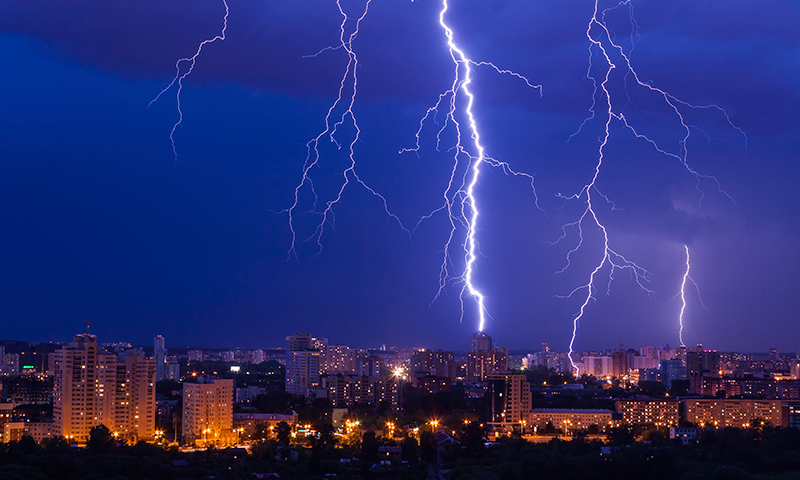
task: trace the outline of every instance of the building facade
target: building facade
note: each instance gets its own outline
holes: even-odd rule
[[[134,353],[118,360],[116,355],[106,353],[98,347],[95,335],[81,334],[76,335],[73,342],[53,354],[54,387],[53,392],[53,433],[80,443],[86,443],[92,427],[103,424],[120,438],[133,441],[154,439],[155,425],[155,360]]]
[[[708,425],[718,428],[730,427],[745,428],[749,427],[751,421],[757,418],[770,422],[774,426],[783,426],[783,415],[782,400],[740,400],[718,399],[688,399],[683,401],[686,420],[701,427]]]
[[[573,431],[577,431],[590,429],[593,425],[597,427],[598,433],[613,424],[613,414],[610,410],[598,409],[534,409],[530,411],[528,426],[538,432],[542,432],[549,422],[555,429],[568,433]]]
[[[233,409],[233,379],[216,379],[209,383],[192,383],[184,382],[183,387],[183,420],[182,425],[183,442],[190,445],[227,445],[237,441],[232,429]]]
[[[499,430],[505,430],[519,428],[523,429],[528,420],[532,404],[531,389],[525,375],[517,374],[493,374],[486,377],[488,388],[488,415],[487,420],[489,425]]]
[[[652,424],[656,426],[675,427],[679,426],[680,417],[679,414],[679,402],[667,400],[616,400],[616,407],[617,412],[621,417],[622,424],[632,425],[641,424]]]
[[[111,429],[115,423],[117,370],[116,363],[116,355],[107,354],[98,347],[96,336],[88,334],[79,334],[74,337],[74,341],[53,354],[54,368],[54,402],[53,406],[54,428],[57,434],[80,443],[86,443],[92,427],[102,424]]]

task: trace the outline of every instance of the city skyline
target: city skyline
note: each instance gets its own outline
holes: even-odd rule
[[[205,46],[182,92],[183,124],[175,132],[177,163],[168,136],[177,117],[174,90],[147,106],[175,74],[175,61],[195,52],[199,43],[221,33],[225,8],[221,0],[203,0],[190,10],[183,5],[151,1],[108,4],[87,1],[70,10],[59,4],[42,12],[28,2],[13,0],[0,6],[0,42],[10,74],[0,80],[3,92],[0,223],[7,232],[0,245],[7,254],[0,277],[0,337],[66,342],[88,317],[98,337],[148,346],[160,334],[172,345],[258,348],[281,345],[287,331],[305,331],[356,347],[389,344],[466,351],[479,322],[470,302],[460,323],[459,285],[450,283],[435,302],[448,225],[439,216],[423,222],[410,238],[385,212],[382,203],[363,188],[347,188],[336,210],[336,230],[327,229],[319,257],[313,244],[300,243],[298,261],[285,262],[292,242],[286,215],[306,157],[306,143],[319,133],[348,59],[342,50],[322,50],[337,43],[341,18],[334,1],[317,1],[304,8],[231,1],[225,39]],[[651,345],[705,344],[724,351],[797,351],[800,330],[792,295],[800,286],[798,151],[799,72],[791,55],[800,35],[793,24],[800,7],[772,1],[755,5],[658,4],[632,1],[637,27],[631,34],[629,17],[607,13],[644,81],[697,105],[722,105],[747,139],[705,108],[692,113],[691,164],[703,174],[716,176],[733,201],[706,178],[697,192],[694,176],[615,124],[599,189],[617,208],[601,207],[614,248],[652,273],[647,293],[620,272],[606,295],[604,280],[581,321],[575,351],[608,349],[618,344]],[[600,254],[591,238],[561,275],[576,237],[552,244],[581,207],[558,198],[579,191],[596,164],[602,123],[582,123],[592,111],[592,83],[585,79],[589,57],[586,29],[594,4],[530,5],[523,1],[491,6],[473,1],[451,2],[449,16],[460,45],[477,61],[491,60],[543,86],[541,92],[489,70],[475,70],[476,107],[484,144],[491,156],[534,175],[539,211],[528,182],[488,169],[477,186],[482,204],[475,282],[486,297],[486,331],[509,350],[536,349],[542,343],[565,352],[581,299],[558,299],[586,281]],[[356,108],[362,135],[354,150],[360,174],[408,227],[437,207],[452,164],[446,151],[437,154],[428,131],[418,156],[398,151],[413,146],[420,119],[452,79],[452,66],[437,18],[442,2],[373,2],[354,43],[361,64]],[[647,111],[646,131],[676,124],[655,105],[641,98],[626,114]],[[321,170],[335,179],[342,160],[327,146],[328,163]],[[363,1],[344,4],[351,14],[363,11]],[[690,251],[692,284],[684,281]],[[319,182],[320,195],[330,195],[331,185]],[[685,305],[678,293],[687,284]]]

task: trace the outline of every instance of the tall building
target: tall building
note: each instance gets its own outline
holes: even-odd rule
[[[474,382],[481,382],[485,380],[487,375],[506,372],[507,368],[508,351],[504,347],[492,345],[492,338],[487,334],[483,332],[476,332],[472,338],[472,351],[467,354],[467,381]]]
[[[156,381],[161,381],[166,379],[166,356],[167,352],[165,346],[165,339],[160,334],[154,338],[154,354],[156,365]]]
[[[320,373],[325,374],[350,374],[355,372],[355,352],[346,345],[328,345],[322,357],[320,369]]]
[[[660,374],[662,383],[668,387],[671,387],[674,380],[687,380],[687,370],[683,360],[678,357],[668,360],[662,360],[660,363]]]
[[[486,376],[488,387],[488,413],[487,420],[490,426],[505,430],[516,428],[523,428],[529,417],[532,405],[532,399],[530,385],[523,374],[495,374]]]
[[[307,333],[299,333],[294,335],[286,337],[286,364],[285,387],[286,392],[296,395],[310,395],[310,390],[320,388],[320,363],[322,352],[327,349],[327,339],[313,337]]]
[[[117,382],[116,356],[104,353],[98,346],[96,336],[88,334],[75,335],[74,341],[54,353],[54,427],[56,434],[82,443],[87,441],[91,427],[102,424],[110,428],[114,425],[116,380]]]
[[[95,336],[88,334],[75,335],[74,341],[53,353],[54,387],[53,391],[54,433],[81,443],[87,442],[91,427],[103,424],[121,438],[134,441],[153,439],[155,429],[155,360],[134,353],[126,356],[118,362],[116,355],[106,353],[99,348]]]
[[[324,352],[328,344],[327,339],[319,337],[314,337],[308,333],[298,333],[286,337],[286,351],[293,351],[314,350]]]
[[[226,445],[235,442],[235,436],[232,431],[233,407],[233,379],[217,379],[210,383],[183,383],[183,440],[185,444],[206,445]]]
[[[155,435],[155,419],[156,407],[155,392],[156,360],[135,354],[131,354],[119,359],[116,365],[116,376],[114,425],[108,427],[114,432],[118,433],[121,437],[131,439],[134,443],[141,439],[152,439]]]
[[[309,395],[309,390],[319,388],[320,370],[320,352],[309,350],[307,351],[295,351],[287,352],[286,357],[285,391],[295,395]]]
[[[492,351],[492,338],[488,334],[479,331],[473,334],[472,339],[472,352],[488,352]]]

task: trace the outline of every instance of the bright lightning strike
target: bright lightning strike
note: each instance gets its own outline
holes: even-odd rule
[[[701,307],[708,312],[709,312],[702,299],[699,287],[692,277],[690,275],[690,255],[688,245],[684,245],[685,257],[685,269],[681,284],[680,291],[672,298],[674,299],[680,296],[681,300],[681,307],[679,315],[679,338],[681,346],[685,346],[683,335],[685,316],[685,312],[687,307],[686,290],[687,283],[690,282],[694,285],[696,292],[696,297]]]
[[[225,38],[229,13],[228,5],[226,0],[222,0],[225,10],[225,14],[223,20],[223,27],[220,34],[210,39],[205,40],[199,44],[196,52],[190,57],[179,58],[175,63],[176,73],[172,80],[148,105],[148,107],[158,100],[161,96],[172,88],[177,83],[176,101],[178,114],[178,119],[173,126],[169,135],[176,164],[178,157],[174,136],[177,129],[181,124],[183,119],[183,114],[181,106],[181,95],[183,87],[183,80],[193,72],[197,59],[206,45],[213,43],[218,40],[223,41]],[[185,72],[181,73],[183,63],[188,63],[188,67]]]
[[[684,315],[686,308],[687,304],[685,294],[685,289],[687,281],[690,277],[689,278],[690,270],[690,259],[688,245],[685,245],[686,265],[686,269],[684,274],[681,285],[680,294],[682,303],[680,311],[679,320],[679,334],[680,346],[685,346],[685,343],[683,339],[684,319]]]
[[[418,154],[420,150],[420,136],[426,122],[447,104],[447,111],[444,123],[437,133],[437,151],[440,146],[443,133],[451,124],[455,132],[456,141],[451,149],[454,153],[453,164],[448,183],[443,194],[443,205],[422,218],[420,222],[441,211],[445,211],[451,228],[444,249],[444,258],[440,269],[439,289],[433,301],[439,297],[449,282],[454,279],[463,284],[460,294],[462,322],[464,316],[465,296],[474,300],[478,313],[478,330],[483,332],[488,314],[485,305],[486,297],[475,284],[475,270],[479,252],[477,233],[479,209],[476,191],[482,165],[486,164],[501,168],[505,174],[525,177],[534,188],[534,180],[531,175],[513,170],[510,165],[487,156],[473,109],[475,97],[470,88],[473,81],[473,67],[487,66],[502,74],[507,74],[524,81],[527,86],[541,91],[541,86],[532,84],[526,77],[512,71],[501,69],[489,62],[477,62],[471,59],[455,41],[454,32],[445,19],[449,6],[447,0],[443,0],[439,16],[439,23],[446,37],[448,50],[454,66],[454,77],[450,88],[440,95],[435,105],[429,109],[420,121],[414,148],[403,149],[400,153],[412,151]],[[451,253],[452,245],[459,229],[465,230],[463,245],[464,267],[460,274],[454,276],[450,271],[455,269]],[[463,129],[458,117],[466,120],[469,141],[462,137]],[[462,93],[466,101],[461,100]]]
[[[628,6],[632,27],[632,37],[638,31],[630,0],[623,0],[613,7],[600,11],[599,0],[595,0],[593,14],[587,27],[586,36],[590,43],[589,60],[586,77],[592,81],[594,88],[593,101],[588,118],[584,120],[576,134],[591,120],[595,118],[598,101],[606,104],[604,126],[598,150],[598,159],[591,180],[574,195],[560,197],[567,201],[573,200],[582,202],[586,205],[578,220],[564,225],[561,237],[553,243],[557,243],[567,237],[569,229],[576,229],[578,239],[577,244],[568,252],[566,266],[558,273],[562,273],[570,267],[572,256],[583,246],[585,223],[594,226],[602,233],[603,254],[596,266],[591,272],[586,283],[575,288],[565,298],[581,293],[583,300],[577,313],[574,317],[568,357],[573,368],[579,374],[579,369],[574,361],[573,356],[578,327],[595,295],[597,280],[603,270],[608,270],[606,291],[608,295],[615,273],[619,270],[627,270],[642,290],[653,296],[654,292],[646,286],[651,274],[647,270],[612,249],[608,230],[598,216],[595,204],[597,200],[605,201],[615,210],[615,205],[598,188],[597,183],[606,154],[612,123],[617,122],[630,131],[638,139],[645,141],[658,153],[677,160],[695,179],[701,203],[704,195],[700,183],[705,179],[715,183],[719,191],[732,200],[723,190],[715,177],[699,173],[689,165],[687,144],[694,126],[688,124],[681,110],[707,109],[720,112],[729,126],[744,136],[746,146],[747,137],[741,129],[733,124],[727,112],[717,105],[693,105],[678,98],[667,92],[641,80],[630,60],[631,51],[626,53],[607,26],[605,17],[608,12],[623,6]],[[638,87],[645,89],[661,98],[676,117],[684,133],[676,148],[671,150],[658,144],[655,140],[639,132],[626,118],[624,108],[632,103],[628,94],[620,101],[612,94],[609,83],[615,68],[625,72],[623,90],[627,92],[627,78],[632,77]],[[598,51],[606,66],[604,73],[599,77],[593,74],[593,51]]]
[[[336,1],[342,19],[339,38],[340,44],[335,47],[327,47],[308,57],[314,57],[326,51],[344,50],[349,60],[341,79],[337,97],[326,113],[324,130],[307,143],[307,156],[303,167],[301,180],[295,188],[293,204],[286,210],[292,240],[287,259],[299,261],[297,250],[298,237],[297,216],[304,213],[318,216],[319,220],[313,232],[305,241],[314,240],[318,246],[317,256],[323,250],[322,237],[328,224],[333,227],[335,217],[333,208],[341,199],[347,186],[353,181],[359,184],[376,197],[380,199],[387,215],[398,222],[401,228],[406,231],[398,217],[389,211],[386,199],[362,180],[356,172],[355,147],[360,138],[360,130],[354,110],[357,95],[359,62],[353,43],[359,33],[360,25],[368,13],[371,0],[365,2],[363,11],[357,18],[350,34],[346,31],[351,19],[344,10],[340,0]],[[336,136],[344,126],[352,127],[355,132],[347,143],[348,165],[342,172],[342,181],[334,198],[325,202],[323,209],[317,209],[319,198],[312,179],[311,170],[320,167],[322,156],[319,144],[326,139],[338,149],[342,148],[343,143]],[[298,212],[303,190],[309,190],[313,198],[313,206],[308,212]]]

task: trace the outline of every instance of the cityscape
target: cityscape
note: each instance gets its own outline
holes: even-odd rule
[[[413,480],[800,480],[800,337],[796,293],[800,288],[800,68],[800,2],[700,2],[693,0],[580,0],[555,2],[462,0],[306,0],[302,2],[230,0],[90,0],[43,2],[3,0],[0,5],[0,252],[0,480],[404,479]]]
[[[324,430],[343,445],[356,443],[369,432],[381,440],[380,459],[408,459],[406,450],[397,446],[406,441],[422,442],[426,432],[434,436],[440,451],[462,443],[470,428],[476,425],[488,446],[515,437],[534,443],[581,439],[610,444],[620,430],[630,432],[634,440],[661,438],[687,445],[695,443],[706,432],[732,428],[800,428],[800,352],[782,353],[775,347],[765,354],[722,352],[697,347],[650,346],[573,354],[576,371],[565,354],[543,345],[539,351],[523,354],[509,351],[484,332],[475,332],[467,352],[411,348],[352,348],[305,332],[287,335],[284,346],[254,350],[170,349],[164,336],[156,335],[152,346],[139,347],[126,343],[98,343],[97,336],[87,333],[76,334],[71,342],[45,344],[2,341],[2,402],[0,406],[0,442],[21,443],[25,437],[44,445],[57,440],[85,448],[104,430],[119,445],[145,442],[186,452],[228,448],[249,450],[288,435],[274,455],[298,455],[297,448],[312,446]],[[445,396],[460,409],[435,404]]]

